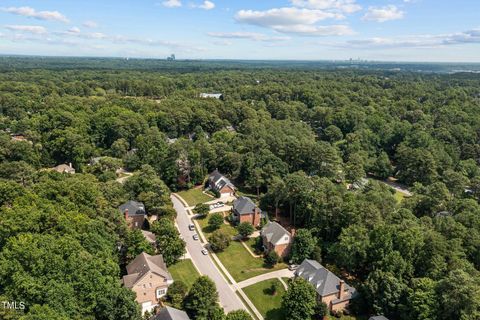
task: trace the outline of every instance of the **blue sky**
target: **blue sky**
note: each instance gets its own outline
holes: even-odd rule
[[[0,54],[13,54],[76,56],[105,56],[163,58],[174,52],[178,58],[191,59],[292,59],[321,60],[358,58],[372,60],[399,61],[435,61],[480,62],[480,0],[287,0],[283,1],[263,0],[226,1],[222,0],[84,0],[80,1],[60,0],[0,0]]]

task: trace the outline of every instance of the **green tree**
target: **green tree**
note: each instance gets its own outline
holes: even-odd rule
[[[214,283],[211,279],[206,276],[201,276],[195,281],[189,291],[189,292],[184,301],[184,307],[187,312],[189,316],[195,319],[205,320],[209,320],[209,315],[216,310],[214,310],[217,305],[218,301],[218,293]]]
[[[158,251],[162,254],[164,260],[167,265],[171,265],[175,263],[181,256],[185,254],[186,250],[186,245],[185,240],[181,239],[180,234],[178,230],[175,226],[172,220],[166,218],[162,218],[154,222],[151,227],[151,231],[156,235]]]
[[[255,229],[251,223],[247,222],[242,222],[237,226],[237,230],[239,234],[242,238],[246,238],[253,234],[253,233],[255,230]]]
[[[299,229],[295,235],[292,246],[291,256],[291,260],[295,263],[299,264],[305,259],[311,258],[317,244],[317,240],[308,229]]]
[[[188,288],[186,284],[184,282],[180,281],[174,281],[174,283],[168,288],[167,297],[172,304],[173,307],[177,308],[181,308],[183,303],[183,301],[188,292]]]
[[[271,250],[265,257],[264,259],[267,266],[272,267],[276,265],[279,262],[280,258],[278,254],[273,250]]]
[[[215,252],[219,252],[225,250],[230,244],[230,240],[231,242],[230,236],[225,232],[221,230],[217,230],[213,232],[209,238],[209,242],[213,251]]]
[[[216,230],[220,228],[223,224],[224,222],[224,218],[222,214],[218,213],[214,213],[210,215],[208,221],[208,226],[209,226],[211,230]]]
[[[302,278],[295,278],[294,280],[290,281],[288,289],[282,300],[282,308],[284,311],[287,319],[298,320],[302,320],[309,319],[313,316],[315,312],[316,302],[316,293],[314,288],[312,285]]]
[[[206,216],[209,212],[209,206],[206,204],[200,203],[202,204],[197,204],[193,210],[196,214],[203,216]]]
[[[150,254],[154,254],[154,250],[152,246],[145,238],[142,233],[139,229],[128,230],[125,242],[126,249],[125,264],[127,264],[131,261],[137,256],[143,252]]]
[[[252,320],[252,318],[248,312],[244,310],[236,310],[227,314],[225,320]]]

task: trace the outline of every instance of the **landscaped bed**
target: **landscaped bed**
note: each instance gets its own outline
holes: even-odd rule
[[[243,289],[245,293],[265,319],[268,320],[284,320],[284,313],[281,307],[282,298],[285,293],[284,285],[277,279],[271,279],[269,280],[263,281],[247,287]],[[272,284],[276,284],[276,294],[272,296],[271,288]]]
[[[168,269],[172,276],[175,281],[181,281],[186,284],[189,289],[196,279],[200,276],[198,272],[190,259],[184,259],[186,260],[181,260],[177,262],[177,263],[173,265],[168,267]]]
[[[188,204],[190,206],[194,206],[200,203],[203,203],[215,199],[204,194],[200,188],[195,188],[189,190],[178,192],[178,195],[184,199]]]
[[[222,252],[217,253],[217,255],[234,279],[239,282],[268,272],[286,268],[288,266],[284,263],[278,263],[272,268],[265,267],[263,258],[254,258],[241,243],[237,241],[232,241],[229,247]]]

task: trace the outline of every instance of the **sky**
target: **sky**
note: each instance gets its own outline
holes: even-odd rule
[[[55,56],[82,56],[160,58],[173,54],[179,59],[243,59],[266,60],[338,60],[355,59],[385,61],[480,62],[480,0],[258,0],[47,0],[0,0],[0,54],[44,55]]]

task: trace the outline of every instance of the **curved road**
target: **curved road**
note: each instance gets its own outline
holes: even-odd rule
[[[198,269],[202,275],[206,275],[215,282],[219,295],[220,303],[227,313],[234,310],[242,309],[247,310],[243,303],[235,292],[233,288],[224,278],[212,260],[210,256],[206,256],[201,253],[203,245],[199,240],[195,241],[192,237],[195,231],[191,231],[187,228],[192,222],[183,205],[176,197],[171,196],[172,201],[177,214],[176,220],[180,233],[186,242],[187,250],[191,257],[192,261]]]

